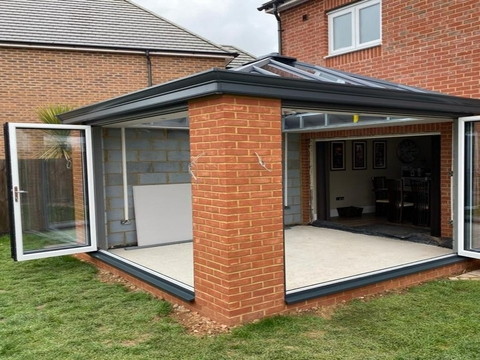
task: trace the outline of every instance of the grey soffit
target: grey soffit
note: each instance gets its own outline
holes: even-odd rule
[[[256,60],[256,57],[243,50],[231,45],[221,45],[225,50],[231,53],[238,53],[238,56],[227,64],[227,68],[233,68],[241,66],[245,64],[253,61]]]
[[[142,49],[156,51],[218,54],[226,57],[232,55],[219,46],[127,0],[1,0],[0,5],[0,42],[8,43],[36,45],[65,46],[124,49]]]
[[[284,71],[279,74],[271,75],[270,61],[287,63],[293,59],[274,56],[258,60],[265,62],[265,69],[258,64],[254,67],[245,66],[239,69],[225,70],[213,69],[88,106],[60,115],[61,120],[65,123],[72,124],[104,125],[151,116],[167,111],[169,107],[175,106],[186,107],[189,100],[217,94],[228,94],[281,99],[284,106],[303,106],[314,108],[342,111],[356,110],[369,112],[451,118],[480,114],[480,100],[451,96],[396,84],[345,73],[302,77],[290,76]],[[335,77],[344,78],[344,82],[334,81]],[[298,72],[296,68],[290,66],[289,71]]]

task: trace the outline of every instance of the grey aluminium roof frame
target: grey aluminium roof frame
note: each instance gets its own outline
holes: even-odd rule
[[[99,126],[153,116],[168,112],[172,112],[171,108],[187,109],[189,100],[217,94],[228,94],[281,99],[284,106],[306,106],[319,108],[377,112],[455,118],[480,114],[480,100],[446,95],[430,92],[413,92],[394,89],[377,88],[355,85],[335,83],[328,83],[309,80],[259,74],[254,74],[228,70],[213,69],[196,74],[74,110],[60,115],[60,119],[67,124],[81,124]]]

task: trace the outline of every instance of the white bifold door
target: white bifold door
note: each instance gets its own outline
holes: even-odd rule
[[[480,259],[480,116],[459,118],[457,142],[458,140],[458,149],[457,168],[454,175],[457,176],[456,209],[455,207],[456,216],[458,247],[458,254],[463,256]]]
[[[4,127],[9,198],[10,227],[13,258],[18,261],[94,251],[96,250],[93,174],[91,139],[91,128],[87,126],[7,123]]]

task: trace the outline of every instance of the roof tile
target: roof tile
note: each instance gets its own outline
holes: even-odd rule
[[[228,55],[225,49],[127,0],[1,0],[0,5],[0,42],[6,42],[111,48],[124,49],[138,49],[154,51],[166,51],[211,53]]]

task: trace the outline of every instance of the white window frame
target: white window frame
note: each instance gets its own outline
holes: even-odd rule
[[[332,11],[328,13],[328,26],[329,56],[332,56],[351,52],[376,46],[381,45],[382,41],[382,7],[381,0],[367,0]],[[379,38],[365,43],[360,43],[360,20],[359,22],[360,10],[377,4],[380,6],[380,31]],[[335,50],[334,47],[334,31],[333,20],[338,17],[350,13],[352,16],[352,46],[342,48]]]

